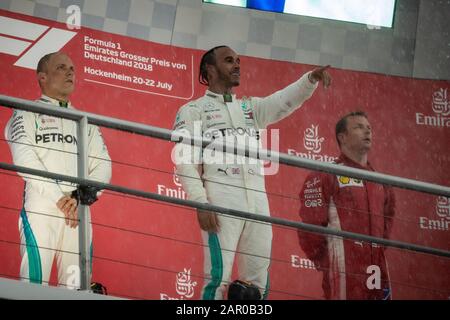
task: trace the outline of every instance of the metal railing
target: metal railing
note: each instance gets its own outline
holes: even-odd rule
[[[125,300],[125,298],[113,297],[115,296],[97,294],[85,291],[69,290],[63,288],[55,287],[43,286],[39,284],[23,282],[11,279],[4,278],[0,278],[0,291],[2,299],[23,300]]]
[[[200,209],[213,211],[232,216],[286,226],[317,233],[331,235],[419,252],[450,258],[450,251],[433,248],[392,240],[339,230],[278,218],[264,216],[223,207],[170,197],[157,194],[99,182],[87,179],[87,125],[91,124],[169,141],[187,143],[207,147],[212,141],[201,137],[192,137],[181,135],[170,130],[161,128],[70,109],[57,108],[38,102],[0,95],[0,105],[12,108],[69,119],[77,122],[78,134],[78,177],[67,176],[4,163],[0,163],[0,169],[41,176],[47,178],[60,180],[83,185],[89,185],[108,190],[131,195]],[[231,149],[236,154],[266,160],[279,159],[277,162],[292,166],[326,172],[370,181],[431,194],[450,197],[450,187],[374,172],[348,167],[340,165],[301,158],[269,150],[256,150],[246,147],[235,146]],[[86,291],[89,287],[89,231],[86,206],[79,206],[79,213],[81,289]]]

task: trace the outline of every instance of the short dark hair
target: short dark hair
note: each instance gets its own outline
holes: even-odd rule
[[[213,48],[204,53],[201,59],[200,65],[199,76],[199,80],[200,84],[207,85],[205,86],[209,85],[207,74],[207,70],[206,65],[215,65],[216,61],[215,56],[215,50],[220,48],[227,47],[229,47],[225,45],[221,45]]]
[[[366,118],[367,120],[368,118],[368,117],[366,113],[362,111],[355,111],[351,112],[342,117],[336,124],[335,131],[336,139],[339,146],[340,148],[340,142],[338,138],[338,135],[341,133],[345,133],[347,130],[347,119],[350,117],[357,116],[361,116]]]
[[[53,52],[45,55],[40,59],[37,66],[36,73],[43,72],[47,72],[47,67],[48,63],[52,56],[53,56],[60,53],[61,52]]]

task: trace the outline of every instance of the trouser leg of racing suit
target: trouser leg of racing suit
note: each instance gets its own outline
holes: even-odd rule
[[[26,201],[19,220],[19,228],[21,240],[21,252],[22,258],[20,270],[20,276],[22,280],[47,285],[49,281],[55,255],[57,259],[58,281],[58,285],[72,289],[79,288],[80,278],[79,266],[78,233],[78,228],[73,229],[65,224],[64,214],[52,203],[41,198],[38,199]]]
[[[220,232],[216,233],[209,233],[202,231],[203,240],[205,244],[204,255],[204,262],[205,284],[202,293],[202,299],[208,300],[223,299],[226,287],[230,280],[235,253],[239,239],[238,235],[242,229],[243,221],[232,217],[222,216],[218,215],[218,219],[220,227]]]
[[[65,286],[70,289],[80,289],[80,279],[81,273],[79,265],[79,227],[75,228],[71,228],[65,224],[61,227],[60,234],[59,249],[56,254],[57,267],[58,271],[58,282],[63,286]],[[89,242],[90,244],[90,249],[89,256],[92,260],[92,229],[90,224],[91,238]],[[88,218],[90,221],[90,215],[88,210]],[[91,274],[91,270],[87,271]]]
[[[250,282],[260,288],[261,294],[264,299],[266,299],[269,292],[269,276],[268,271],[270,263],[272,236],[272,229],[270,225],[259,222],[246,221],[238,249],[239,252],[241,252],[238,256],[238,265],[239,279]]]
[[[205,269],[205,283],[202,294],[202,299],[223,299],[227,285],[230,281],[235,252],[240,252],[238,260],[238,267],[239,279],[250,282],[262,289],[262,295],[266,296],[268,288],[268,270],[270,263],[270,259],[272,236],[272,230],[270,225],[244,220],[240,218],[218,215],[220,229],[219,233],[210,233],[202,232],[205,245],[204,265]],[[245,189],[209,183],[208,198],[211,204],[243,211],[269,215],[269,208],[267,198],[264,192],[250,191],[257,205],[249,210],[247,193]]]
[[[21,255],[22,257],[20,271],[20,276],[23,281],[48,285],[57,242],[55,229],[60,223],[61,218],[57,212],[57,207],[43,200],[39,205],[34,205],[32,201],[27,201],[24,206],[21,212],[19,222],[19,230],[21,241]]]

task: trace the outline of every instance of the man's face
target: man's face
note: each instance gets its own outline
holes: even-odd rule
[[[345,146],[350,150],[358,152],[367,152],[370,150],[372,141],[372,132],[370,124],[367,119],[363,116],[352,116],[347,118],[347,128],[346,132],[340,134],[341,136],[341,146]]]
[[[212,81],[218,82],[225,86],[230,88],[232,87],[239,86],[240,82],[240,59],[238,55],[231,49],[227,47],[223,47],[215,50],[215,56],[216,64],[213,66],[209,66],[213,69],[212,72]]]
[[[53,98],[66,98],[72,93],[74,89],[75,77],[74,66],[72,61],[67,55],[63,54],[56,54],[51,57],[48,62],[46,72],[39,72],[39,78],[42,88],[43,93]]]

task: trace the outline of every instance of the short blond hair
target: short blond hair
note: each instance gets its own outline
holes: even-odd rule
[[[52,56],[53,56],[60,53],[61,52],[52,52],[54,53],[49,53],[43,56],[39,61],[37,66],[36,73],[45,72],[43,73],[47,72],[47,69],[48,63]]]

